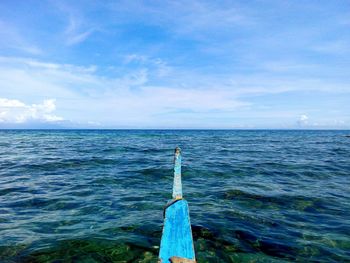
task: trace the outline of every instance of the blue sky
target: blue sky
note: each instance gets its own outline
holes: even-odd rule
[[[350,1],[276,1],[66,1],[21,1],[5,0],[0,2],[0,128],[234,128],[277,128],[350,129]]]

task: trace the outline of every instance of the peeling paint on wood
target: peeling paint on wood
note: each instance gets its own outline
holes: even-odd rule
[[[175,199],[181,199],[182,197],[182,191],[181,172],[181,151],[179,147],[178,146],[175,150],[174,163],[174,178],[173,189],[173,193],[172,197]]]
[[[164,212],[164,223],[161,241],[159,257],[160,262],[165,263],[173,262],[174,263],[184,263],[195,262],[195,255],[190,220],[188,205],[187,201],[182,198],[181,171],[181,152],[179,148],[175,148],[174,180],[173,191],[173,199],[168,202]]]

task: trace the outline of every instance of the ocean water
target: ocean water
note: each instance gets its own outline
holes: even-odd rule
[[[189,204],[197,261],[206,262],[350,262],[350,138],[346,137],[350,131],[218,131],[84,130],[1,130],[0,135],[0,262],[156,262],[158,253],[163,221],[163,207],[171,197],[173,177],[173,151],[176,146],[182,147],[183,175],[183,193]]]

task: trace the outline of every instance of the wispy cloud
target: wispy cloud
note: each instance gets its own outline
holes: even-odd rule
[[[16,27],[7,22],[0,20],[0,47],[6,48],[7,49],[21,51],[21,52],[33,55],[38,55],[42,53],[43,52],[39,47],[34,44],[30,43],[30,41],[25,38],[23,32],[22,32]]]
[[[159,58],[154,58],[144,55],[133,54],[129,54],[124,57],[124,63],[129,64],[135,64],[138,66],[150,68],[157,74],[157,77],[165,77],[172,73],[172,67],[171,67],[163,60]]]
[[[111,15],[118,18],[112,21],[117,25],[122,25],[128,22],[129,17],[134,17],[138,23],[156,27],[161,29],[176,38],[183,37],[205,43],[213,43],[213,40],[218,36],[225,39],[232,39],[233,30],[242,27],[249,27],[256,23],[255,18],[247,9],[237,2],[228,5],[211,1],[159,1],[146,3],[138,1],[134,2],[130,1],[113,2],[107,6],[112,11]]]
[[[32,59],[18,58],[4,58],[0,58],[0,81],[7,83],[7,92],[1,92],[9,97],[37,97],[41,93],[57,98],[65,105],[60,111],[70,110],[80,116],[86,114],[90,121],[110,123],[128,123],[135,122],[135,118],[155,122],[154,117],[160,113],[171,109],[182,110],[189,110],[193,112],[230,111],[249,104],[239,100],[234,91],[213,89],[209,87],[202,89],[194,88],[184,88],[173,86],[153,86],[148,83],[148,76],[154,74],[158,76],[158,69],[146,68],[142,70],[133,70],[117,78],[102,76],[89,67],[85,68],[71,65],[64,65],[37,61]],[[23,89],[23,85],[27,87],[27,92]],[[114,114],[108,115],[103,112],[109,112]],[[73,105],[70,100],[76,101]],[[94,120],[90,118],[96,116]]]
[[[350,52],[350,39],[346,40],[342,39],[344,40],[336,40],[332,41],[322,42],[312,47],[312,50],[323,53],[328,54],[333,54],[342,55],[349,54]]]
[[[78,44],[86,40],[94,31],[94,29],[90,29],[86,31],[79,33],[81,32],[73,32],[69,34],[67,34],[67,42],[65,42],[69,45],[73,45]]]
[[[60,11],[66,16],[66,26],[63,32],[63,36],[65,39],[65,43],[69,46],[76,45],[83,42],[89,38],[97,29],[94,25],[90,23],[90,20],[86,19],[83,12],[66,2],[53,2],[55,6],[57,6]]]
[[[263,118],[274,118],[274,108],[267,107],[261,111],[266,102],[251,100],[260,96],[272,94],[279,94],[302,91],[322,90],[333,93],[341,92],[339,86],[318,81],[313,81],[290,79],[271,79],[267,77],[256,75],[252,77],[247,76],[227,75],[209,76],[180,72],[172,68],[172,74],[166,77],[159,75],[155,66],[157,59],[144,56],[130,56],[126,58],[126,63],[138,62],[140,67],[132,67],[118,76],[100,74],[98,68],[93,65],[88,67],[39,61],[34,59],[5,57],[0,57],[0,83],[5,83],[1,95],[6,98],[17,98],[12,103],[21,103],[25,99],[30,101],[45,96],[57,98],[61,105],[57,112],[57,116],[62,116],[80,124],[98,123],[114,127],[139,125],[138,127],[160,124],[170,128],[169,117],[187,127],[191,127],[191,120],[198,125],[208,118],[216,125],[216,120],[221,120],[221,124],[235,116],[240,112],[240,116]],[[162,79],[166,80],[167,85],[153,84],[154,79]],[[287,114],[292,121],[296,113],[291,112]],[[11,120],[19,119],[22,115],[18,114]],[[346,92],[350,92],[349,87],[343,87]],[[27,113],[30,107],[26,104],[25,108]],[[38,113],[41,119],[46,116]],[[302,115],[304,124],[306,115]],[[28,113],[25,118],[32,116]],[[262,112],[253,112],[257,110]]]

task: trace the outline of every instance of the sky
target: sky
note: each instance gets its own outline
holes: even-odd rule
[[[0,128],[35,128],[164,129],[350,129],[350,1],[326,0],[202,1],[192,0],[163,1],[90,1],[1,0],[0,5]]]

